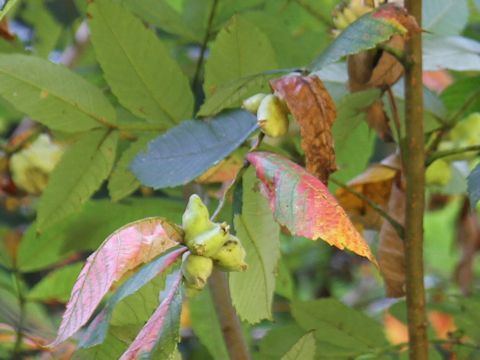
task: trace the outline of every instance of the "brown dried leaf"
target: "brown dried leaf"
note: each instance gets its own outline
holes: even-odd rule
[[[374,49],[349,56],[347,60],[349,79],[349,87],[351,92],[355,92],[375,88],[385,89],[390,87],[398,81],[404,72],[403,66],[395,57],[388,53],[378,49]],[[380,98],[367,109],[367,121],[370,127],[374,129],[384,141],[392,141],[393,138],[389,124],[389,119],[385,111],[382,99]],[[401,51],[405,49],[405,39],[400,35],[394,35],[390,40],[386,42],[386,46]]]
[[[393,181],[399,170],[399,165],[397,164],[396,155],[387,158],[381,163],[373,164],[364,172],[349,182],[348,185],[356,191],[361,193],[374,202],[382,207],[386,208],[390,194]],[[367,203],[350,192],[342,188],[338,188],[336,192],[336,196],[340,204],[347,212],[349,216],[357,227],[362,228],[374,229],[379,230],[382,224],[382,219],[378,213],[370,207]]]
[[[306,166],[308,171],[319,178],[325,184],[327,184],[329,175],[336,170],[335,155],[333,144],[333,139],[331,129],[336,117],[336,108],[333,100],[321,81],[318,77],[314,76],[289,75],[278,79],[272,80],[270,84],[278,96],[285,101],[290,111],[299,123],[302,140],[302,147],[305,153],[306,159]]]
[[[474,211],[471,211],[468,200],[465,200],[457,222],[457,243],[461,251],[461,258],[456,268],[455,277],[463,293],[466,295],[470,294],[472,290],[472,285],[474,276],[473,269],[476,253],[480,251],[480,223],[478,214]]]
[[[241,167],[243,166],[243,151],[240,157],[238,153],[234,153],[210,168],[204,173],[198,177],[195,181],[200,184],[215,183],[220,183],[233,180]]]
[[[392,297],[401,297],[405,295],[405,252],[403,240],[398,235],[396,231],[388,221],[384,221],[380,231],[377,255],[381,273],[384,278],[387,296]],[[388,212],[390,216],[401,224],[405,224],[405,195],[403,182],[398,175],[397,180],[393,182],[390,197],[388,204]]]

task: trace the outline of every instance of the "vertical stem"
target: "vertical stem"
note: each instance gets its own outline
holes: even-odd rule
[[[218,270],[214,269],[210,281],[210,286],[212,293],[213,301],[216,309],[225,343],[229,353],[231,360],[247,360],[251,358],[249,352],[246,342],[243,335],[240,321],[232,304],[229,290],[228,281],[226,275]]]
[[[422,41],[421,34],[415,34],[407,42],[407,53],[413,63],[406,68],[405,80],[406,104],[405,112],[406,132],[405,161],[406,193],[407,206],[406,211],[405,236],[406,264],[406,285],[410,359],[421,360],[428,360],[427,322],[426,318],[423,259],[423,219],[425,202],[424,195],[425,190],[424,177],[425,152],[424,147],[423,112],[422,63]],[[406,7],[409,13],[414,16],[421,28],[422,8],[422,0],[406,0]]]
[[[15,267],[13,273],[16,287],[18,303],[19,303],[19,317],[17,326],[16,331],[16,338],[14,346],[11,357],[12,360],[21,359],[21,353],[22,349],[21,349],[23,338],[23,327],[25,316],[25,298],[23,293],[21,277],[19,270]]]

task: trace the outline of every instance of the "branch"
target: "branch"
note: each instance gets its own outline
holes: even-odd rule
[[[247,360],[251,358],[248,347],[245,341],[240,321],[232,304],[229,288],[229,284],[226,275],[215,268],[211,276],[210,287],[217,314],[220,322],[222,332],[231,360]],[[241,180],[250,163],[245,160],[243,166],[237,173],[235,178],[225,191],[221,200],[210,220],[214,221],[218,217],[226,202],[230,194],[235,188]],[[250,151],[254,151],[259,147],[263,140],[264,134],[260,133],[256,141],[253,145]]]
[[[216,10],[218,4],[218,0],[213,0],[212,6],[210,10],[207,26],[205,33],[204,38],[201,45],[200,54],[197,62],[195,71],[192,83],[192,89],[195,90],[199,86],[200,74],[204,60],[209,38],[210,38],[211,28],[212,28]]]
[[[440,151],[434,153],[426,159],[425,164],[425,166],[428,166],[434,162],[435,160],[453,155],[460,154],[467,152],[479,152],[480,150],[480,145],[472,145],[474,146],[470,146],[462,148],[454,149],[450,150]]]
[[[21,275],[19,271],[15,266],[13,270],[13,274],[15,282],[15,285],[17,293],[17,298],[19,306],[19,318],[18,323],[16,329],[16,338],[12,353],[11,360],[21,359],[22,343],[24,334],[23,333],[23,327],[25,319],[25,304],[26,302],[22,287]]]
[[[408,57],[412,59],[412,65],[405,69],[405,119],[406,137],[404,157],[405,161],[406,195],[405,234],[405,242],[406,292],[410,358],[417,360],[428,360],[427,321],[425,307],[424,271],[423,260],[423,220],[425,204],[425,158],[423,112],[422,65],[422,39],[421,34],[415,34],[406,42],[406,52]],[[410,15],[414,16],[420,27],[422,18],[422,0],[406,0],[406,8]]]
[[[332,177],[330,177],[330,181],[344,189],[350,193],[354,195],[361,200],[365,202],[383,218],[390,223],[397,233],[401,239],[404,239],[404,229],[403,225],[390,216],[382,207],[373,201],[363,194],[355,190],[351,187]]]

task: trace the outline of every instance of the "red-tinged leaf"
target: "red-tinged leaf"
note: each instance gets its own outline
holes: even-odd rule
[[[56,338],[50,346],[54,346],[64,341],[77,332],[88,320],[104,296],[115,282],[121,279],[127,272],[148,261],[167,250],[177,245],[182,236],[179,230],[162,218],[148,218],[128,224],[116,231],[107,238],[97,251],[90,255],[74,286]]]
[[[285,101],[289,109],[300,125],[302,141],[302,147],[305,153],[307,170],[311,173],[319,178],[323,183],[327,184],[329,175],[336,170],[335,155],[333,144],[332,127],[336,117],[336,112],[335,103],[319,78],[314,76],[288,75],[281,78],[273,80],[270,83],[276,94]]]
[[[261,190],[268,199],[274,216],[279,223],[287,227],[293,234],[316,240],[320,238],[330,244],[342,249],[346,248],[361,256],[366,257],[376,265],[376,261],[370,250],[368,245],[352,224],[344,211],[322,182],[298,165],[276,154],[261,152],[252,152],[247,157],[248,161],[256,168],[257,177],[261,180],[262,184]]]
[[[181,247],[165,254],[145,265],[120,286],[120,287],[109,299],[103,310],[91,321],[80,342],[80,347],[91,347],[103,343],[106,337],[109,325],[115,306],[124,299],[138,291],[149,282],[164,272],[176,262],[187,249],[186,247]]]
[[[181,283],[182,275],[179,270],[167,280],[167,284],[166,293],[157,309],[119,360],[132,360],[146,357],[149,358],[154,351],[162,354],[162,358],[168,358],[174,350],[179,339],[178,328],[180,317],[182,298]]]

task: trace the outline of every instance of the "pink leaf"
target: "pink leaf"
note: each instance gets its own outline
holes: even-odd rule
[[[169,325],[168,323],[171,317],[178,315],[178,319],[173,319],[173,322],[179,321],[181,306],[181,291],[180,286],[182,278],[182,274],[179,270],[177,273],[172,275],[173,278],[171,282],[167,282],[167,292],[161,303],[126,351],[119,360],[130,360],[143,358],[143,356],[152,352],[161,339],[161,333],[165,326]],[[171,348],[165,355],[170,355],[175,348]],[[178,341],[178,333],[175,336],[175,345]],[[169,313],[171,305],[174,306],[172,313]],[[167,349],[158,349],[161,351]]]
[[[261,192],[268,198],[274,216],[279,223],[287,227],[293,234],[316,240],[320,238],[330,244],[342,249],[346,248],[362,256],[366,257],[376,265],[376,261],[371,252],[368,245],[352,224],[344,211],[322,182],[298,165],[276,154],[264,152],[252,152],[246,158],[256,169],[257,176],[262,182]]]
[[[115,282],[121,279],[127,272],[148,261],[167,250],[177,245],[182,236],[179,230],[162,218],[148,218],[128,224],[111,234],[103,243],[98,250],[90,255],[73,288],[70,299],[66,307],[57,337],[50,346],[55,346],[64,341],[77,332],[88,320],[104,296]]]

